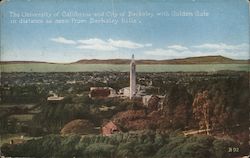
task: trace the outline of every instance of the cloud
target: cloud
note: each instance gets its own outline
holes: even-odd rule
[[[58,38],[53,38],[49,40],[59,43],[66,44],[76,44],[76,42],[72,40],[65,39],[64,37],[56,37]]]
[[[156,49],[147,51],[143,52],[147,55],[154,56],[160,56],[160,57],[169,59],[182,58],[193,56],[198,56],[201,54],[199,53],[200,54],[195,54],[192,52],[188,50],[182,51],[177,50],[173,49]]]
[[[50,39],[50,40],[58,43],[65,44],[69,45],[70,44],[75,46],[75,48],[83,50],[100,51],[107,52],[111,51],[113,53],[118,52],[123,52],[129,49],[150,48],[143,52],[144,56],[143,58],[148,57],[146,58],[162,59],[160,58],[169,59],[182,58],[198,56],[204,56],[219,55],[235,59],[249,59],[249,45],[246,43],[237,44],[231,45],[233,44],[219,43],[205,43],[198,45],[185,46],[177,44],[166,46],[165,47],[152,49],[152,44],[150,43],[143,44],[128,40],[122,40],[106,39],[94,38],[74,40],[67,39],[63,37],[59,37]]]
[[[146,45],[145,43],[145,47],[151,47],[153,45],[151,43],[147,43]]]
[[[114,39],[103,40],[98,38],[82,39],[76,41],[72,40],[65,39],[64,37],[59,37],[57,38],[52,38],[51,40],[55,42],[66,44],[77,44],[76,48],[81,49],[91,50],[104,51],[114,51],[120,49],[118,48],[132,49],[136,49],[146,47],[150,47],[153,45],[149,43],[145,44],[143,44],[127,40],[112,40]]]
[[[96,43],[98,44],[94,44],[82,45],[77,46],[76,48],[81,49],[95,50],[102,51],[112,51],[117,50],[117,48],[110,45],[106,45],[100,44]]]
[[[154,54],[162,56],[171,56],[175,55],[176,57],[177,53],[179,55],[188,54],[186,53],[191,53],[191,52],[188,47],[187,47],[180,45],[169,45],[171,46],[167,46],[166,48],[158,48],[154,50],[147,51],[144,53],[149,54],[154,55]]]
[[[172,45],[167,47],[170,49],[173,49],[179,51],[184,51],[188,50],[188,48],[181,45]]]
[[[92,39],[83,40],[79,40],[77,41],[81,44],[90,45],[100,44],[101,45],[109,44],[103,40],[96,38],[90,38]]]
[[[216,44],[212,43],[206,43],[201,45],[191,46],[196,50],[198,50],[204,53],[205,54],[209,54],[220,55],[236,59],[249,59],[249,44],[245,43],[237,44],[232,45],[223,43]]]
[[[79,44],[81,45],[76,48],[84,49],[101,50],[105,51],[109,51],[116,50],[120,48],[133,49],[141,48],[150,46],[150,44],[142,44],[134,42],[127,40],[114,40],[112,39],[104,40],[96,38],[92,38],[90,39],[82,40],[78,40]]]
[[[198,45],[192,47],[201,49],[216,50],[238,50],[247,49],[248,47],[249,46],[245,43],[240,44],[236,45],[230,45],[222,43],[217,44],[207,43],[206,44]]]
[[[164,48],[158,48],[153,50],[145,51],[144,53],[147,55],[155,56],[159,56],[165,58],[173,59],[174,58],[182,58],[192,56],[193,53],[188,49],[190,48],[180,45],[171,45]]]
[[[210,56],[219,55],[235,59],[249,59],[249,45],[245,43],[235,45],[231,45],[223,43],[217,44],[210,44],[206,43],[204,44],[187,47],[179,45],[174,45],[168,46],[165,48],[158,48],[151,50],[145,51],[143,54],[148,55],[152,58],[165,58],[169,59],[182,58],[200,56]]]
[[[108,42],[109,44],[115,47],[125,48],[132,49],[140,48],[148,46],[151,46],[148,44],[144,44],[146,45],[130,41],[124,40],[115,40],[109,39]]]
[[[177,51],[170,49],[156,49],[154,50],[146,51],[145,54],[151,55],[164,56],[168,56],[178,53]]]

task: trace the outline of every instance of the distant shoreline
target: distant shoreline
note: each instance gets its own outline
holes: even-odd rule
[[[170,65],[174,64],[178,65],[195,64],[250,64],[250,60],[237,60],[228,58],[221,56],[202,56],[200,57],[192,57],[180,59],[160,60],[136,60],[136,64],[139,65],[165,65]],[[130,59],[108,59],[104,60],[100,59],[82,59],[84,60],[79,60],[75,62],[61,63],[52,62],[32,61],[0,61],[0,64],[47,64],[64,64],[68,65],[75,64],[121,64],[128,64],[130,63]]]
[[[57,64],[37,63],[31,63],[27,64],[4,64],[0,65],[0,71],[3,72],[129,72],[129,65],[127,64]],[[248,72],[250,71],[249,66],[250,68],[250,64],[139,64],[136,68],[137,72],[206,72],[229,71],[243,71]]]

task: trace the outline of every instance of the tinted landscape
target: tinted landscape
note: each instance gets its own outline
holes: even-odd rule
[[[145,94],[150,95],[147,104],[139,99],[132,100],[119,96],[112,97],[107,95],[105,90],[97,91],[91,91],[91,87],[111,87],[118,93],[120,89],[129,86],[129,72],[108,72],[49,72],[45,73],[31,72],[21,72],[1,73],[1,103],[0,107],[1,127],[1,149],[4,155],[9,156],[44,157],[125,157],[184,157],[201,158],[205,157],[218,158],[227,158],[245,155],[249,152],[248,133],[249,90],[247,85],[249,84],[249,76],[248,72],[227,71],[207,72],[138,72],[136,80],[138,85],[145,86]],[[107,137],[104,129],[110,126],[110,120],[113,127],[118,129]],[[54,98],[48,99],[55,94],[59,97]],[[209,109],[209,113],[205,112]]]
[[[249,1],[244,0],[104,0],[4,0],[0,2],[0,126],[0,158],[119,158],[249,158],[250,154],[249,125],[250,98],[249,9]]]
[[[244,71],[249,71],[249,67],[248,60],[234,60],[220,56],[208,56],[204,57],[196,57],[183,59],[167,60],[141,60],[137,61],[137,71],[140,72],[198,72],[203,71],[210,72],[223,70]],[[61,63],[54,63],[21,61],[17,61],[1,62],[1,71],[4,72],[83,72],[102,71],[106,71],[125,72],[129,71],[129,60],[123,59],[114,59],[112,60],[80,60],[76,62],[60,64]]]

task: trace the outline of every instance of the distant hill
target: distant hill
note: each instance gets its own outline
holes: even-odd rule
[[[130,60],[128,59],[109,59],[105,60],[99,59],[93,59],[87,60],[83,59],[85,60],[81,60],[71,63],[72,64],[129,64],[130,62]]]
[[[50,62],[36,61],[0,61],[0,64],[57,64],[55,63]]]
[[[250,60],[236,60],[229,58],[221,56],[201,56],[199,57],[192,57],[180,59],[160,60],[136,60],[136,63],[139,64],[246,64],[250,63]],[[130,59],[109,59],[105,60],[97,59],[92,59],[86,60],[88,59],[84,59],[75,62],[69,63],[62,63],[65,64],[128,64],[130,63]],[[55,63],[48,62],[32,61],[1,61],[0,64],[27,64],[38,63],[57,64]]]
[[[221,56],[203,56],[199,57],[192,57],[180,59],[161,60],[136,60],[136,63],[139,64],[245,64],[249,63],[249,60],[235,60]],[[80,60],[70,64],[128,64],[130,63],[130,59],[110,59],[104,60],[93,59],[89,60]]]

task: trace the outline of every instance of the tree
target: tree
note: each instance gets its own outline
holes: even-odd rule
[[[122,143],[118,146],[117,151],[117,156],[120,157],[124,158],[127,157],[133,157],[134,155],[134,151],[135,143],[133,142],[128,142],[126,143]]]
[[[79,135],[70,135],[69,137],[63,138],[62,143],[61,141],[61,145],[58,155],[59,153],[58,157],[63,155],[65,157],[69,157],[76,156],[76,151],[75,153],[76,148],[76,144],[78,144],[81,138]]]
[[[199,121],[199,125],[200,129],[201,129],[205,128],[208,135],[209,135],[210,125],[211,120],[211,116],[212,110],[214,106],[210,98],[207,90],[198,93],[195,98],[192,107],[193,105],[193,110],[194,118]]]
[[[180,85],[174,85],[170,87],[168,92],[164,100],[163,107],[163,112],[165,116],[166,121],[163,122],[166,122],[164,125],[168,124],[172,126],[172,128],[177,129],[184,129],[185,126],[187,126],[190,120],[190,118],[192,115],[192,111],[190,110],[192,105],[192,99],[190,95],[185,87]]]
[[[236,157],[238,153],[236,153],[230,152],[230,148],[239,148],[237,144],[234,144],[236,143],[230,140],[214,140],[213,143],[213,148],[214,154],[216,158],[223,158],[228,157],[226,158]]]
[[[100,157],[106,158],[104,157],[112,158],[114,154],[116,147],[113,145],[102,143],[96,143],[89,145],[85,150],[85,151],[88,156],[88,157],[95,158],[95,157],[102,158]]]

